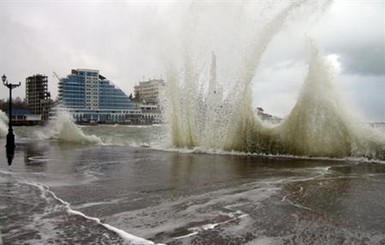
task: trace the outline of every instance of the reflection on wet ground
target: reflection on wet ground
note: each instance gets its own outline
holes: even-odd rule
[[[97,217],[104,223],[114,226],[136,236],[161,243],[174,244],[371,244],[385,243],[385,164],[344,160],[323,160],[237,155],[194,154],[188,153],[159,151],[147,148],[123,146],[84,146],[42,142],[26,143],[17,146],[12,172],[3,165],[0,170],[1,210],[1,229],[5,244],[30,243],[34,244],[49,243],[61,244],[72,243],[123,243],[122,237],[91,219],[71,213],[66,205],[58,199],[69,203],[69,209],[79,211],[88,217]]]

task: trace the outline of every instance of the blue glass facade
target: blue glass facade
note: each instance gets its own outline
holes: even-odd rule
[[[71,111],[75,119],[78,123],[85,122],[96,121],[100,123],[136,123],[135,120],[137,120],[141,113],[139,109],[135,109],[135,105],[123,91],[103,76],[99,74],[99,71],[95,70],[78,69],[73,71],[65,78],[60,79],[59,86],[59,99],[62,105]]]
[[[77,76],[72,74],[65,78],[61,79],[61,80],[59,84],[59,98],[64,106],[68,108],[85,108],[85,77]]]
[[[133,104],[130,101],[125,93],[120,89],[116,87],[108,81],[104,80],[101,80],[99,86],[99,108],[102,109],[114,109],[118,108],[125,109],[129,109],[133,108]]]

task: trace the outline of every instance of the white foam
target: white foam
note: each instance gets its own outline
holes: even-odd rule
[[[42,193],[41,196],[42,198],[46,198],[45,194],[48,193],[55,199],[57,200],[66,208],[67,212],[71,214],[80,216],[86,219],[91,220],[103,226],[109,230],[114,232],[120,236],[124,241],[124,244],[131,245],[154,245],[155,243],[151,241],[145,239],[131,234],[126,232],[123,230],[102,222],[99,218],[93,217],[88,216],[81,212],[71,209],[69,203],[63,200],[56,196],[55,192],[50,191],[48,187],[39,183],[35,182],[25,182],[28,184],[36,187],[40,189]],[[160,243],[157,244],[161,245]]]
[[[198,233],[199,232],[195,231],[190,233],[189,234],[177,237],[174,238],[174,240],[178,240],[187,238],[193,236],[197,235]]]
[[[270,245],[281,244],[282,241],[278,239],[269,237],[262,236],[264,237],[259,237],[245,244],[246,245]]]
[[[37,131],[35,133],[38,138],[46,140],[49,139],[54,139],[60,142],[75,143],[84,144],[88,143],[95,144],[103,144],[102,140],[98,137],[94,135],[87,135],[82,131],[80,127],[74,124],[71,114],[65,111],[66,110],[61,110],[49,123],[43,130]]]
[[[187,198],[183,196],[179,198],[173,198],[170,200],[162,200],[157,204],[141,209],[123,212],[108,218],[112,222],[116,223],[123,227],[142,237],[155,237],[158,233],[166,234],[170,234],[170,241],[177,239],[182,239],[193,236],[210,229],[216,229],[219,227],[229,227],[235,230],[241,220],[249,220],[250,218],[248,214],[242,211],[242,207],[246,206],[251,203],[255,205],[268,198],[280,189],[273,182],[269,183],[263,181],[244,184],[238,186],[205,193],[204,194],[192,195]],[[172,233],[184,227],[186,232],[182,235],[177,235],[173,237]],[[191,226],[192,223],[197,223],[200,225]]]
[[[43,156],[34,156],[32,157],[28,157],[28,161],[31,162],[48,162],[53,160],[54,159],[50,159]]]
[[[364,157],[362,156],[357,157],[353,156],[339,157],[315,156],[298,155],[288,154],[271,154],[267,153],[245,152],[232,150],[228,151],[221,149],[206,149],[202,147],[195,147],[191,149],[186,147],[182,148],[171,147],[163,146],[150,146],[151,149],[156,150],[170,152],[177,152],[183,154],[206,154],[219,155],[242,156],[260,157],[269,158],[295,160],[295,159],[302,160],[326,161],[339,162],[345,162],[358,163],[360,162],[385,164],[385,160]],[[134,145],[131,146],[135,147]]]
[[[123,198],[119,198],[121,199],[107,200],[109,201],[99,202],[93,202],[87,203],[76,205],[72,205],[73,208],[80,209],[96,206],[101,205],[109,205],[118,203],[123,200],[125,199]],[[137,198],[139,199],[135,199],[135,201],[141,199]]]
[[[187,238],[196,235],[198,235],[200,232],[214,229],[219,226],[224,225],[233,221],[242,219],[249,216],[249,215],[239,210],[234,211],[229,207],[238,206],[236,205],[230,205],[225,207],[225,209],[227,209],[231,212],[227,213],[223,213],[223,215],[228,216],[231,218],[227,220],[222,222],[205,224],[201,226],[189,228],[188,231],[192,231],[192,232],[186,235],[173,238],[176,240]]]
[[[0,138],[5,138],[7,134],[8,130],[8,126],[7,125],[8,121],[8,117],[7,116],[4,112],[0,110]]]

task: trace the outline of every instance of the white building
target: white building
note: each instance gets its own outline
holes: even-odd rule
[[[165,85],[164,81],[160,79],[149,79],[151,80],[139,82],[139,85],[134,86],[134,90],[135,98],[137,103],[148,104],[159,104],[159,97],[160,95],[162,90],[164,89]]]

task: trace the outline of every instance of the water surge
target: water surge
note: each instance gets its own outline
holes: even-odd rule
[[[73,122],[72,115],[66,111],[60,110],[52,120],[43,129],[36,132],[36,136],[40,139],[46,140],[51,139],[57,140],[59,142],[70,143],[87,144],[102,144],[102,140],[98,136],[94,135],[87,135]]]
[[[304,82],[297,102],[288,116],[276,127],[271,129],[271,137],[276,144],[280,153],[287,153],[299,155],[339,157],[352,156],[364,156],[370,158],[384,158],[385,148],[385,137],[374,129],[362,123],[356,118],[352,114],[341,98],[342,96],[334,86],[335,80],[335,73],[333,67],[328,60],[320,52],[314,44],[310,44],[311,57],[309,63],[309,70],[306,78]]]
[[[296,17],[297,10],[309,7],[314,9],[310,1],[292,1],[281,9],[274,17],[262,23],[251,39],[237,74],[235,75],[233,88],[225,97],[218,79],[216,54],[212,56],[207,77],[203,74],[198,61],[192,58],[191,47],[184,55],[183,64],[180,69],[176,64],[167,66],[167,80],[169,84],[169,91],[165,114],[170,126],[170,138],[172,147],[225,151],[235,151],[265,154],[291,155],[317,157],[363,157],[371,159],[385,159],[385,136],[368,125],[363,123],[353,115],[335,86],[336,80],[336,73],[332,64],[322,53],[314,42],[310,41],[308,47],[309,55],[308,70],[296,103],[290,113],[279,124],[273,125],[267,124],[260,119],[253,110],[252,84],[260,62],[269,44],[278,33]],[[321,12],[329,7],[330,1],[321,1]]]

